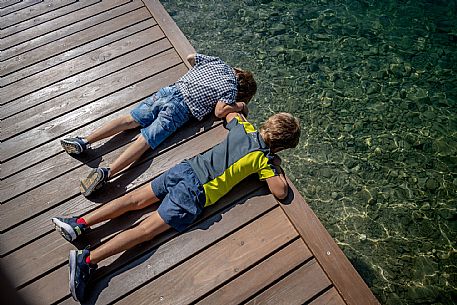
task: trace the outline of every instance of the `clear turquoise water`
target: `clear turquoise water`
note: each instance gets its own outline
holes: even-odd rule
[[[288,174],[382,304],[453,304],[457,299],[457,261],[456,257],[457,217],[457,3],[450,0],[385,1],[363,0],[264,1],[164,0],[163,4],[198,52],[220,56],[230,64],[252,70],[259,84],[258,94],[250,106],[252,119],[257,125],[276,111],[288,111],[300,117],[304,131],[298,148],[282,155]]]

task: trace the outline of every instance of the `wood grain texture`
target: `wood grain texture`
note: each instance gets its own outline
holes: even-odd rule
[[[248,305],[260,304],[283,305],[301,305],[323,290],[327,288],[331,283],[315,259],[313,259],[286,277],[246,303]]]
[[[72,59],[82,56],[91,51],[104,47],[109,44],[149,28],[156,24],[155,20],[151,18],[138,23],[102,37],[98,39],[88,43],[69,50],[65,52],[46,59],[27,67],[23,67],[19,70],[11,73],[1,78],[0,83],[1,86],[5,86],[50,68],[66,62]]]
[[[0,8],[3,9],[8,8],[12,6],[18,5],[21,1],[22,0],[5,0],[0,2]]]
[[[295,231],[280,209],[275,209],[242,229],[228,236],[210,248],[189,259],[185,262],[127,296],[119,301],[119,304],[149,304],[153,303],[170,304],[186,304],[190,303],[216,286],[233,277],[279,247],[297,236]]]
[[[76,14],[69,15],[70,13],[75,12],[84,8],[100,2],[100,0],[86,0],[76,2],[71,5],[64,6],[59,9],[43,14],[17,24],[11,27],[5,29],[0,32],[0,36],[4,39],[4,45],[2,46],[2,50],[9,48],[20,43],[41,35],[45,34],[60,27],[67,25],[71,22],[72,15],[77,16],[75,15],[81,16],[81,11]],[[47,23],[46,26],[47,30],[43,27],[38,26],[43,23]],[[91,10],[97,10],[94,6]],[[66,18],[68,22],[62,22]]]
[[[62,7],[73,4],[78,0],[56,0],[54,1],[44,1],[35,5],[30,7],[26,10],[17,11],[2,17],[1,29],[5,29],[14,25],[28,20],[51,11],[57,10]]]
[[[256,265],[245,273],[234,279],[195,304],[201,305],[205,304],[209,305],[218,304],[233,305],[240,304],[247,299],[271,283],[277,280],[292,269],[313,256],[302,240],[298,239],[283,249],[274,254],[270,257]]]
[[[124,14],[133,14],[138,8],[141,12],[141,3],[137,1],[108,10],[105,12],[64,27],[58,30],[43,34],[34,38],[2,51],[0,57],[5,68],[9,72],[15,71],[47,58],[71,49],[80,45],[86,43],[135,23],[134,18],[125,17]],[[150,14],[146,14],[145,18],[150,18]],[[141,18],[135,22],[141,21]],[[115,24],[119,21],[119,24]]]
[[[346,304],[338,293],[338,291],[333,287],[327,291],[317,298],[310,303],[310,305],[344,305]]]
[[[30,0],[26,1],[22,1],[16,4],[17,5],[12,5],[8,7],[0,9],[0,17],[3,17],[14,12],[16,12],[22,9],[24,9],[35,4],[42,2],[44,0]],[[2,6],[4,1],[3,2],[2,0]]]
[[[151,75],[156,73],[164,66],[152,62],[154,57],[139,64],[134,64],[172,47],[167,40],[163,38],[163,32],[156,26],[86,54],[83,58],[80,57],[44,71],[8,86],[12,91],[27,88],[40,88],[78,74],[83,71],[91,69],[96,70],[103,69],[99,65],[108,65],[116,73],[110,74],[104,78],[96,80],[89,86],[93,87],[100,86],[100,90],[93,90],[94,94],[81,94],[81,90],[75,90],[32,108],[27,108],[17,114],[1,121],[1,137],[2,141],[28,129],[35,127],[42,123],[85,105],[84,101],[98,98],[141,80],[140,76],[147,75],[147,71],[137,71],[140,69],[149,70]],[[137,76],[132,79],[125,79],[126,74]],[[77,98],[70,95],[80,94]],[[89,75],[86,71],[83,75]],[[132,74],[131,70],[136,70]]]

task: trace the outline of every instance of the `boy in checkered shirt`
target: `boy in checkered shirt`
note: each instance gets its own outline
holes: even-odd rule
[[[122,116],[109,122],[86,137],[69,138],[61,140],[61,145],[68,154],[79,154],[90,148],[90,145],[100,140],[114,135],[122,131],[134,128],[141,127],[141,135],[112,163],[108,166],[93,169],[87,177],[81,180],[80,188],[84,196],[88,196],[97,189],[111,177],[135,161],[150,147],[154,149],[180,127],[193,118],[201,121],[214,110],[215,117],[222,118],[232,112],[242,112],[247,114],[248,110],[246,105],[256,92],[256,83],[251,72],[231,67],[219,58],[200,54],[191,54],[186,58],[193,67],[174,84],[163,88],[153,95],[147,98],[134,108],[129,115]]]

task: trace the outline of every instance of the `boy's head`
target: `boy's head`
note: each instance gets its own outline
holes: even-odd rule
[[[236,102],[243,102],[247,104],[250,100],[255,94],[257,89],[257,85],[254,79],[252,71],[243,70],[238,68],[234,68],[237,80],[237,91]]]
[[[282,112],[269,117],[260,129],[260,134],[265,142],[270,148],[273,153],[275,153],[281,150],[289,148],[293,148],[297,146],[299,141],[300,133],[300,124],[298,119],[292,115],[288,113]]]

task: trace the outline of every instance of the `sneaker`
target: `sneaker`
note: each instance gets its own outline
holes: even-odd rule
[[[81,137],[76,137],[74,138],[67,138],[60,141],[63,148],[68,154],[80,154],[85,151],[88,147],[88,142],[86,141]]]
[[[81,180],[80,183],[80,190],[83,195],[87,197],[88,196],[98,189],[105,183],[107,182],[109,174],[109,168],[105,168],[101,167],[103,168],[97,168],[93,169],[87,177],[87,178]]]
[[[53,223],[55,224],[56,228],[67,241],[72,242],[78,237],[85,231],[88,229],[88,226],[83,224],[78,224],[77,222],[77,218],[73,217],[74,218],[62,218],[54,217],[56,218],[52,218]]]
[[[98,265],[93,265],[86,263],[86,257],[90,254],[89,250],[71,250],[69,257],[69,286],[73,299],[80,302],[84,301],[86,294],[86,290],[91,277],[96,269]]]

